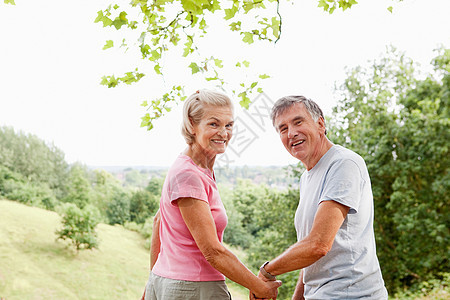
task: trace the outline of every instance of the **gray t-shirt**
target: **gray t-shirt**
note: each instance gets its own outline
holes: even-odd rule
[[[364,160],[357,154],[339,145],[334,145],[329,150],[312,169],[303,173],[300,182],[300,201],[295,216],[295,225],[298,241],[302,240],[310,233],[319,204],[323,201],[333,200],[350,208],[349,212],[342,225],[338,231],[331,249],[328,254],[310,266],[303,269],[303,278],[305,285],[304,295],[306,299],[387,299],[387,291],[385,287],[376,253],[375,239],[373,228],[373,200],[370,179]]]

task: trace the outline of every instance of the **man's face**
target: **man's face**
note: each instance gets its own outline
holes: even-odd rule
[[[275,120],[275,127],[280,136],[282,143],[290,154],[301,161],[308,169],[308,165],[315,160],[320,159],[321,141],[322,141],[321,137],[325,132],[325,125],[322,118],[319,118],[316,122],[314,121],[303,103],[296,103],[285,111],[285,112],[277,116]]]

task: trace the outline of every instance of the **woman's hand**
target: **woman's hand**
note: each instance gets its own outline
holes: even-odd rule
[[[250,298],[251,300],[262,299],[276,299],[277,297],[278,291],[278,287],[282,286],[282,282],[278,280],[271,281],[267,281],[261,280],[261,282],[260,289],[254,291],[250,291]]]

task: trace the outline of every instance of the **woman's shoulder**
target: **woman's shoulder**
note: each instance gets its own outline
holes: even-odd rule
[[[198,174],[198,171],[195,165],[190,158],[190,157],[183,154],[180,154],[169,169],[167,176],[171,178],[178,177],[190,177],[190,176]]]

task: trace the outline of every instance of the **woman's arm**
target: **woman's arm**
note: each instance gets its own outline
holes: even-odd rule
[[[301,270],[299,276],[299,277],[294,293],[292,297],[292,300],[304,300],[304,291],[303,274],[303,270]]]
[[[150,261],[150,270],[152,270],[154,265],[155,264],[157,259],[160,252],[160,244],[161,246],[159,233],[160,223],[160,212],[159,209],[155,216],[153,222],[152,235],[151,240]]]
[[[215,224],[208,204],[203,201],[191,198],[179,198],[178,204],[182,216],[197,245],[207,261],[217,270],[233,281],[247,288],[255,293],[258,298],[276,298],[277,292],[277,288],[281,285],[280,281],[265,282],[256,276],[246,267],[245,267],[233,253],[224,247],[218,238]]]

